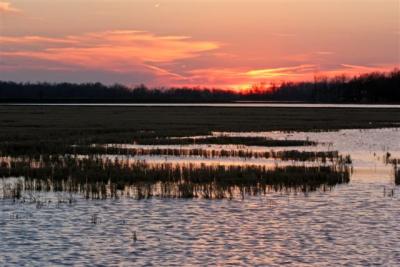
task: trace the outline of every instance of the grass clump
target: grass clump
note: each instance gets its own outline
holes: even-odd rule
[[[25,160],[13,160],[5,164],[1,164],[0,171],[0,177],[24,177],[24,188],[29,190],[42,191],[61,191],[82,193],[86,198],[103,199],[110,197],[115,198],[121,194],[132,195],[138,198],[148,198],[154,196],[164,197],[193,198],[197,197],[208,198],[231,198],[237,190],[243,195],[264,193],[270,190],[278,191],[289,190],[308,192],[323,187],[331,187],[337,184],[349,182],[349,168],[343,164],[336,164],[332,166],[314,167],[298,166],[278,167],[274,169],[269,169],[264,166],[239,166],[180,164],[165,163],[151,164],[140,161],[131,162],[127,161],[112,161],[93,156],[81,159],[70,156],[60,157],[50,158],[40,162],[32,162]]]

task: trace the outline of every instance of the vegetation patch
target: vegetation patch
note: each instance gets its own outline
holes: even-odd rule
[[[131,163],[127,161],[112,161],[93,156],[82,159],[69,156],[61,157],[43,159],[39,162],[30,161],[26,159],[9,159],[0,163],[0,177],[24,177],[24,183],[15,189],[11,195],[22,196],[18,189],[41,191],[58,191],[82,193],[85,197],[95,199],[115,198],[122,194],[132,195],[138,198],[148,198],[153,196],[187,198],[233,198],[236,192],[243,196],[250,194],[254,195],[265,193],[270,190],[279,191],[290,190],[306,192],[316,190],[320,188],[329,188],[337,184],[349,182],[350,169],[346,164],[340,163],[330,166],[314,167],[298,166],[278,167],[272,170],[264,166],[239,166],[180,164],[164,163],[154,164],[138,161]]]
[[[305,140],[277,140],[260,137],[241,137],[219,136],[214,136],[210,137],[204,137],[196,138],[192,137],[174,138],[170,138],[166,137],[162,138],[144,139],[138,140],[137,143],[145,145],[181,145],[204,144],[209,144],[232,145],[262,146],[268,147],[283,146],[305,146],[316,145],[316,143],[311,141]]]

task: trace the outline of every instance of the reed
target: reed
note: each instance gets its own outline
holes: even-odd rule
[[[277,167],[273,170],[263,166],[244,166],[206,165],[161,163],[151,164],[141,161],[130,162],[117,160],[113,161],[94,156],[86,158],[77,158],[70,156],[50,158],[38,164],[25,160],[11,161],[7,164],[1,164],[0,171],[0,177],[25,177],[23,186],[25,190],[82,193],[86,198],[97,199],[116,198],[123,194],[132,195],[140,199],[154,196],[167,197],[192,198],[198,197],[209,198],[232,198],[234,191],[240,191],[242,195],[265,193],[270,190],[277,191],[293,190],[307,192],[316,190],[322,187],[331,187],[340,183],[348,183],[350,169],[346,164],[336,163],[331,166],[310,167],[300,166]]]
[[[7,183],[3,181],[2,186],[2,192],[1,197],[4,199],[11,199],[15,201],[16,200],[21,198],[22,196],[23,188],[23,184],[21,180],[17,180],[12,183]]]
[[[106,151],[115,151],[121,153],[125,151],[121,148],[117,149],[117,148],[108,147],[106,150],[102,145],[95,146],[91,146],[88,140],[71,143],[67,140],[49,141],[43,142],[31,141],[14,141],[0,142],[0,156],[22,156],[39,157],[43,155],[58,154],[98,154],[103,153]],[[237,145],[275,147],[306,146],[316,145],[316,143],[308,140],[277,140],[258,137],[231,137],[223,136],[199,138],[188,137],[180,138],[160,137],[156,136],[148,137],[142,137],[138,138],[133,135],[133,139],[131,139],[126,143],[134,143],[146,145],[180,145],[203,144]],[[135,153],[135,151],[131,149],[124,152],[128,153]],[[151,152],[156,154],[156,151]]]
[[[211,136],[209,137],[198,137],[200,138],[190,137],[175,138],[165,137],[159,138],[141,139],[137,140],[136,143],[146,145],[179,145],[202,144],[213,144],[230,145],[234,145],[261,146],[273,147],[280,146],[307,146],[316,145],[316,143],[308,140],[278,140],[261,137],[243,137],[221,136]]]
[[[269,158],[286,160],[307,161],[316,161],[318,160],[323,162],[332,161],[339,158],[339,154],[338,151],[304,151],[294,150],[276,151],[272,150],[268,151],[256,151],[249,149],[214,149],[192,148],[130,148],[118,147],[118,145],[112,146],[97,146],[87,147],[75,148],[75,153],[79,154],[92,155],[101,154],[118,155],[141,156],[174,156],[181,157],[196,156],[206,158],[234,157],[251,159],[249,158],[262,158],[267,159]]]
[[[392,158],[390,153],[388,151],[384,157],[384,162],[387,164],[392,164],[394,169],[395,184],[398,185],[400,185],[400,169],[399,167],[400,163],[400,159],[394,158]]]

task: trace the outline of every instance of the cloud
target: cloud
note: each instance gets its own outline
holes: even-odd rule
[[[16,45],[41,45],[43,46],[53,44],[65,44],[63,45],[78,43],[78,40],[74,40],[69,38],[70,37],[62,38],[54,38],[38,36],[22,36],[18,37],[6,36],[0,36],[0,44],[11,45],[9,44]]]
[[[259,69],[253,70],[246,72],[246,76],[247,75],[252,78],[259,79],[272,78],[277,77],[292,76],[310,72],[315,71],[316,67],[315,65],[309,64],[304,64],[302,65],[290,67],[273,68],[263,69]]]
[[[350,69],[361,71],[375,71],[377,68],[376,67],[366,66],[359,65],[347,64],[341,64],[341,66],[345,68]]]
[[[281,67],[254,69],[248,68],[247,70],[243,68],[212,68],[189,70],[185,74],[186,79],[179,80],[180,83],[175,85],[194,86],[198,86],[226,88],[241,90],[251,89],[253,85],[262,85],[267,88],[272,83],[279,85],[283,82],[292,82],[313,81],[315,76],[321,76],[332,77],[342,75],[353,76],[375,71],[386,72],[390,71],[397,66],[389,65],[363,66],[347,64],[341,64],[331,65],[330,67],[313,64],[301,64],[301,65]]]
[[[22,12],[18,9],[12,6],[11,3],[7,2],[0,1],[0,14],[3,13],[19,13]]]
[[[318,55],[326,56],[334,54],[334,52],[330,51],[318,51],[314,53]]]
[[[185,59],[195,58],[205,53],[210,52],[219,48],[219,44],[215,42],[205,41],[196,41],[186,36],[159,36],[143,31],[107,31],[105,32],[90,33],[79,35],[73,35],[60,38],[41,36],[28,36],[16,37],[4,36],[0,37],[0,44],[2,47],[0,54],[4,59],[10,61],[16,58],[24,59],[29,61],[36,60],[43,62],[50,62],[77,68],[118,72],[130,72],[143,71],[152,72],[156,75],[161,76],[173,76],[176,78],[181,76],[168,70],[158,67],[157,64],[169,63]]]
[[[366,66],[365,65],[347,64],[341,64],[331,69],[323,71],[322,74],[327,76],[330,77],[336,76],[343,75],[343,74],[350,77],[355,76],[362,74],[374,72],[389,72],[393,70],[395,68],[399,68],[400,66],[399,64],[382,64]]]
[[[278,84],[284,81],[312,81],[315,75],[333,76],[345,73],[349,76],[372,71],[386,71],[394,66],[365,66],[354,64],[327,63],[314,59],[318,55],[324,58],[333,53],[329,51],[323,51],[311,52],[305,55],[296,55],[303,59],[298,61],[283,62],[281,66],[275,64],[271,65],[259,66],[259,62],[255,63],[243,61],[241,56],[223,51],[221,43],[210,41],[199,41],[187,36],[166,35],[160,36],[144,31],[105,31],[59,37],[41,36],[0,36],[0,79],[17,79],[21,81],[37,77],[44,80],[61,81],[100,81],[108,83],[121,82],[128,84],[134,84],[145,83],[150,86],[193,86],[241,89],[249,89],[252,85],[263,83],[267,84],[274,83]],[[46,70],[49,75],[46,79]]]
[[[301,80],[305,77],[312,77],[312,74],[316,71],[317,66],[310,64],[303,64],[303,65],[283,67],[273,68],[254,69],[248,68],[214,68],[196,69],[188,71],[185,74],[186,79],[178,81],[185,86],[196,86],[200,85],[208,87],[214,87],[229,88],[241,90],[246,89],[250,89],[253,85],[263,83],[269,84],[270,83],[279,83],[286,80]]]

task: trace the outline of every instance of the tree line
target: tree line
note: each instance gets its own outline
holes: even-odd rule
[[[18,83],[10,81],[0,81],[0,102],[7,102],[126,102],[224,102],[247,101],[288,101],[318,103],[400,103],[400,70],[396,69],[390,72],[374,72],[349,78],[344,75],[331,78],[323,77],[315,77],[313,81],[303,82],[284,82],[278,86],[274,85],[267,87],[262,85],[254,86],[249,90],[241,92],[228,90],[201,88],[149,88],[144,85],[130,87],[118,84],[109,86],[99,83],[84,83],[80,84],[68,83]]]

